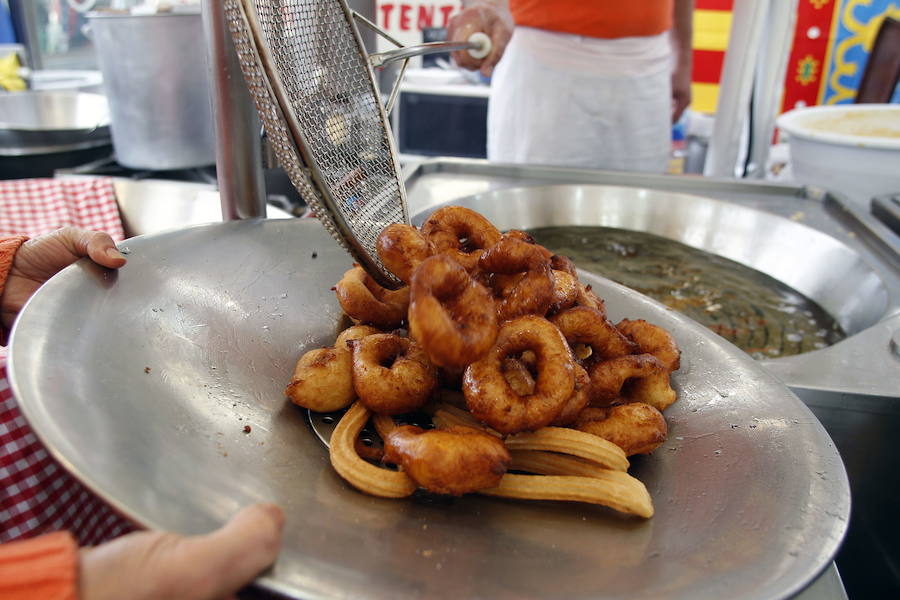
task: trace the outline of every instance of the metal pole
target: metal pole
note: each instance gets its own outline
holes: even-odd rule
[[[756,0],[735,0],[732,13],[732,24],[729,37],[729,42],[722,71],[717,109],[704,172],[706,176],[731,178],[743,176],[743,169],[738,173],[737,164],[742,146],[741,142],[754,81],[754,75],[769,2]]]
[[[216,151],[217,176],[222,210],[223,220],[247,219],[266,216],[266,197],[262,166],[260,136],[260,123],[242,75],[229,30],[225,21],[223,0],[203,0],[202,11],[208,55],[213,111],[217,144]]]
[[[767,20],[758,60],[753,101],[753,128],[749,151],[750,157],[746,178],[763,178],[766,173],[766,167],[775,127],[775,122],[782,96],[784,78],[792,43],[797,11],[797,0],[769,0]]]

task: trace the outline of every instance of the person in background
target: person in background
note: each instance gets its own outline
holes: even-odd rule
[[[633,3],[610,0],[463,0],[463,10],[448,23],[448,41],[464,41],[477,30],[486,33],[494,43],[490,55],[477,60],[464,51],[452,53],[457,64],[491,78],[491,93],[488,111],[488,160],[499,162],[543,164],[589,168],[665,172],[670,151],[672,126],[690,103],[690,91],[693,0],[641,0]]]
[[[280,547],[284,517],[280,509],[272,504],[255,504],[240,511],[221,529],[206,535],[187,537],[160,531],[134,532],[96,547],[79,549],[70,532],[49,533],[32,539],[0,544],[0,598],[7,600],[212,600],[230,596],[274,562]],[[9,328],[29,297],[47,280],[63,268],[85,256],[107,268],[121,268],[127,261],[107,234],[72,228],[65,228],[32,240],[19,236],[0,239],[0,331]]]

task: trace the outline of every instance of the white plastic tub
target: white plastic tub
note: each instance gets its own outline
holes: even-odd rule
[[[900,193],[900,104],[861,104],[857,105],[821,106],[796,109],[779,116],[777,124],[789,137],[791,164],[794,178],[801,183],[816,186],[846,194],[851,200],[868,210],[871,197],[889,193]]]

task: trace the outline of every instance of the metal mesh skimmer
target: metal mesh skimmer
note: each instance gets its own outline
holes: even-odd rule
[[[400,283],[379,261],[375,249],[377,236],[388,223],[409,223],[406,199],[392,138],[389,133],[386,113],[378,95],[374,77],[351,12],[343,0],[225,0],[225,17],[233,37],[241,68],[275,154],[305,201],[328,230],[379,283],[396,288]]]

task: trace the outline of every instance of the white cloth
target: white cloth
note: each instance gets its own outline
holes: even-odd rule
[[[639,38],[603,39],[517,27],[492,77],[488,117],[488,159],[497,162],[543,164],[603,169],[665,172],[671,147],[671,53],[668,34]]]

